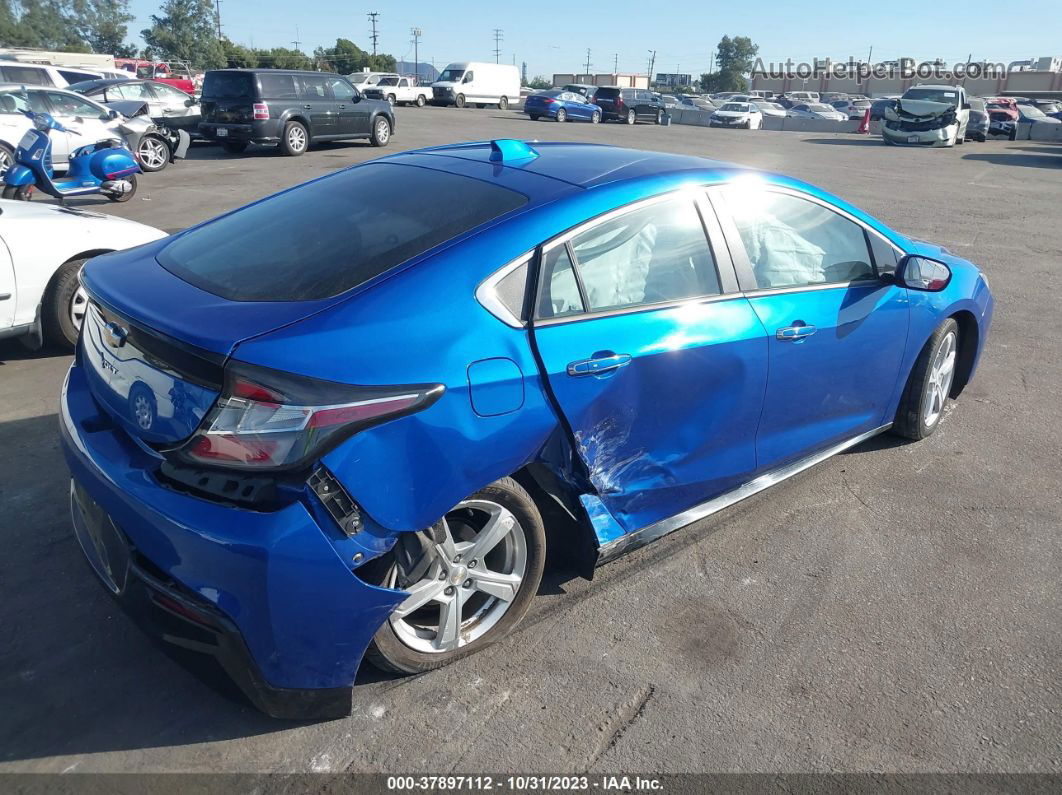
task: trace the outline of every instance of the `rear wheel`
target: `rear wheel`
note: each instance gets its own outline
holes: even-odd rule
[[[307,129],[301,122],[293,121],[289,121],[285,125],[280,146],[281,150],[285,155],[294,156],[300,156],[307,150],[309,143],[309,137]]]
[[[6,186],[3,191],[2,198],[10,200],[29,201],[33,198],[34,185],[24,185],[22,186]]]
[[[426,104],[426,99],[424,95],[418,95],[416,99],[415,103],[418,108],[423,108]]]
[[[509,105],[509,101],[506,96],[502,96],[499,101],[498,106],[500,110],[507,110]]]
[[[143,171],[148,173],[161,171],[168,165],[170,152],[167,144],[161,137],[152,135],[142,137],[137,147],[137,159]]]
[[[658,125],[663,125],[663,111],[658,111],[656,115],[655,123]]]
[[[530,119],[533,121],[536,121],[541,117],[537,114],[529,114]]]
[[[567,118],[566,110],[563,107],[557,110],[555,117],[555,121],[561,123],[566,122]]]
[[[394,94],[387,94],[387,100],[388,102],[393,108],[398,100]]]
[[[42,329],[45,342],[56,346],[71,348],[75,346],[87,306],[87,296],[80,284],[79,276],[86,259],[77,259],[63,264],[53,276],[46,291],[42,306]]]
[[[939,424],[953,385],[959,342],[958,324],[950,318],[940,325],[924,346],[915,364],[904,390],[892,429],[895,434],[917,440],[923,439],[931,435]]]
[[[0,143],[0,178],[14,162],[13,151],[11,147],[4,143]]]
[[[221,143],[225,152],[232,154],[238,154],[243,152],[249,147],[249,142],[245,141],[229,141],[227,140]]]
[[[633,108],[627,111],[626,120],[627,125],[635,125],[637,118],[636,112]]]
[[[509,633],[526,613],[540,583],[545,559],[545,534],[540,514],[527,492],[511,478],[502,478],[461,502],[430,530],[420,535],[417,558],[410,561],[416,573],[411,575],[399,561],[410,557],[397,555],[381,576],[381,586],[404,589],[407,595],[376,634],[367,656],[378,668],[399,673],[416,673],[434,669],[485,648]]]
[[[115,192],[105,194],[109,200],[119,203],[123,203],[128,201],[133,197],[136,192],[138,183],[135,175],[131,175],[123,179],[130,184],[130,190],[121,193]]]
[[[385,117],[381,116],[375,120],[371,137],[371,142],[373,146],[380,147],[386,146],[389,141],[391,133],[391,129],[389,121]]]
[[[597,124],[601,122],[601,113],[598,111],[594,111],[591,117],[591,124]]]

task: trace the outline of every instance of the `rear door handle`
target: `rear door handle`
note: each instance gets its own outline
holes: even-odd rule
[[[620,368],[630,363],[631,359],[631,354],[613,354],[609,355],[582,360],[570,363],[567,367],[567,373],[571,376],[577,376],[594,375]]]
[[[812,325],[795,325],[787,327],[776,329],[776,339],[783,341],[797,341],[813,335],[818,329]]]
[[[312,109],[312,105],[308,104],[306,104],[302,107],[305,109]]]

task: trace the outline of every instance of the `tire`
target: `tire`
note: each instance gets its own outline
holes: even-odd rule
[[[249,146],[249,142],[245,141],[225,141],[221,143],[224,151],[231,154],[239,154],[244,152]]]
[[[635,109],[630,109],[627,113],[625,121],[629,125],[634,125],[637,120],[637,115]]]
[[[460,108],[464,108],[466,105],[466,97],[462,94],[457,94],[454,100],[455,107]]]
[[[0,178],[14,162],[14,153],[12,148],[6,144],[0,142]]]
[[[555,117],[555,121],[559,123],[564,123],[567,119],[567,114],[565,108],[561,108],[556,111]]]
[[[383,147],[387,145],[390,139],[391,133],[391,125],[387,118],[381,115],[374,119],[372,133],[370,139],[372,145],[376,147]]]
[[[537,114],[529,114],[530,120],[535,121],[536,121],[541,117]]]
[[[506,96],[502,96],[498,104],[498,108],[501,110],[507,110],[509,106],[509,101]]]
[[[658,111],[656,115],[655,123],[658,125],[663,125],[663,111]]]
[[[63,264],[52,277],[46,290],[41,307],[42,332],[46,343],[58,347],[73,349],[76,344],[87,301],[87,297],[80,286],[79,275],[86,259],[76,259]]]
[[[160,136],[151,135],[142,137],[137,147],[136,158],[142,170],[147,173],[153,173],[163,171],[169,163],[170,157],[169,145]]]
[[[128,202],[135,194],[137,189],[138,183],[136,175],[131,175],[125,179],[131,184],[131,189],[127,192],[119,194],[109,193],[105,194],[110,201],[120,203]]]
[[[22,186],[5,186],[2,195],[2,199],[25,201],[31,201],[34,190],[34,185],[24,185]]]
[[[422,95],[418,95],[415,101],[416,107],[421,108],[425,107],[427,103],[426,98]]]
[[[405,603],[400,604],[375,635],[366,656],[376,667],[389,672],[412,674],[436,669],[487,647],[506,636],[526,614],[540,583],[545,560],[546,540],[541,516],[530,495],[512,478],[502,478],[470,496],[446,515],[446,521],[437,525],[467,553],[472,549],[466,546],[491,515],[486,509],[496,510],[502,521],[512,518],[515,523],[481,560],[468,559],[457,565],[443,563],[442,546],[429,541],[426,548],[433,561],[417,582],[406,587],[414,593],[419,589],[421,597],[404,616],[400,613]],[[479,587],[475,564],[496,577],[509,577],[498,568],[523,569],[511,599],[497,596]],[[380,568],[380,583],[397,588],[398,566],[393,557]],[[458,610],[449,634],[441,630],[445,611],[456,603]],[[495,579],[483,584],[507,590]],[[472,610],[475,614],[466,618],[462,617]]]
[[[300,121],[290,121],[285,124],[280,144],[280,151],[284,154],[290,156],[301,156],[309,148],[310,138],[307,129]]]
[[[590,120],[592,124],[599,124],[601,121],[601,114],[599,111],[595,111],[592,115]]]
[[[953,384],[960,340],[958,326],[954,319],[949,318],[940,325],[926,343],[916,361],[902,395],[892,429],[893,434],[915,440],[921,440],[932,434],[940,423]],[[943,369],[941,359],[950,359],[950,369]]]
[[[393,94],[388,94],[386,98],[388,102],[392,108],[397,104],[397,97]]]

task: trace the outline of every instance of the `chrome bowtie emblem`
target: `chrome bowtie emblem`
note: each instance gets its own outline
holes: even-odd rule
[[[115,322],[108,322],[104,328],[104,334],[106,342],[110,347],[119,348],[125,344],[128,334],[128,330],[122,326]]]

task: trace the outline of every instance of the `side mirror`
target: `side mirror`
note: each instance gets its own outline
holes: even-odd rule
[[[962,104],[962,109],[969,110],[971,109],[971,103],[967,102]]]
[[[907,255],[902,259],[897,267],[896,276],[896,283],[911,289],[928,292],[938,292],[946,288],[949,283],[952,275],[949,267],[943,262],[919,255]]]
[[[109,110],[102,111],[99,115],[98,119],[103,122],[111,121],[117,119],[119,114],[115,110],[111,109]]]
[[[184,101],[184,106],[189,108],[194,106],[196,103],[196,99],[190,97]]]

